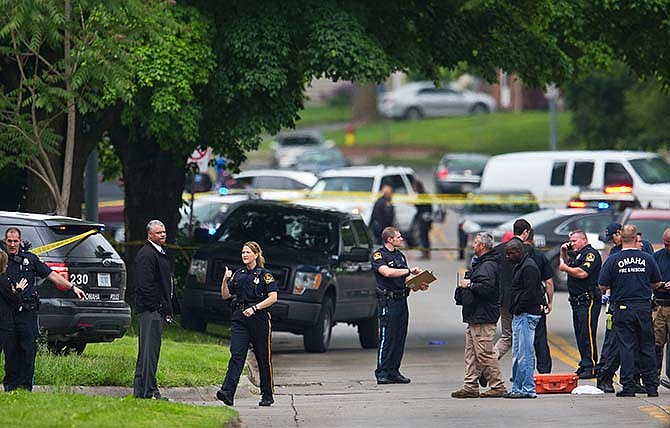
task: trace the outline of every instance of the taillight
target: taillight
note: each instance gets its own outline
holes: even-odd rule
[[[584,201],[576,200],[572,200],[568,202],[567,207],[570,208],[585,208],[587,207],[587,203]]]
[[[45,264],[50,267],[52,271],[56,273],[65,279],[69,281],[69,271],[68,264],[64,262],[46,262]],[[68,290],[70,288],[65,287],[55,284],[58,289],[62,291]]]
[[[442,166],[440,166],[437,172],[437,175],[439,179],[445,179],[448,175],[448,170],[446,167]]]
[[[633,190],[632,186],[628,185],[612,185],[610,186],[606,186],[604,190],[605,194],[627,193],[632,193]]]

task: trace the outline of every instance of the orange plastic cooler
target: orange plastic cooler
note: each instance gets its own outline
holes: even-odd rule
[[[550,374],[535,374],[534,377],[536,388],[536,394],[559,393],[570,393],[578,384],[578,376],[573,373],[552,373]]]

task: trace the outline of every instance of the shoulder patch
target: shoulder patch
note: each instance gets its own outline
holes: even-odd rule
[[[264,276],[264,280],[266,284],[269,284],[274,281],[274,279],[271,273],[267,272]]]
[[[584,262],[582,266],[587,267],[585,268],[590,268],[591,266],[591,262],[586,261],[588,262]]]
[[[585,259],[588,263],[589,262],[595,261],[595,254],[591,252],[590,252],[586,255]]]
[[[373,255],[373,260],[378,260],[382,258],[382,255],[380,251],[376,251]]]

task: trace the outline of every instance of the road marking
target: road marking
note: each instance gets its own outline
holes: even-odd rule
[[[639,409],[650,416],[658,420],[661,426],[665,427],[670,426],[670,406],[661,406],[650,405],[646,406],[640,406]]]
[[[560,359],[567,364],[573,366],[579,366],[580,356],[578,349],[573,346],[560,336],[553,335],[549,335],[548,340],[552,348],[552,352],[555,347],[558,350],[560,348],[561,353],[565,356],[567,360]]]

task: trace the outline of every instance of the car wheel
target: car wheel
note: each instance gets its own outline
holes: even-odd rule
[[[423,115],[420,109],[416,107],[410,107],[405,111],[404,118],[407,120],[417,120],[422,119]]]
[[[181,318],[180,323],[183,328],[189,330],[200,332],[206,332],[207,323],[202,319],[198,317],[186,306],[182,306],[181,311]]]
[[[486,105],[481,103],[477,103],[470,109],[470,113],[475,114],[484,114],[489,113],[489,109]]]
[[[368,349],[377,348],[379,344],[379,321],[377,315],[372,317],[359,321],[358,325],[358,329],[359,341],[363,349]]]
[[[315,325],[307,329],[304,334],[303,341],[305,351],[313,353],[322,353],[328,350],[332,332],[334,310],[332,301],[330,297],[326,297],[323,302],[320,314]]]

